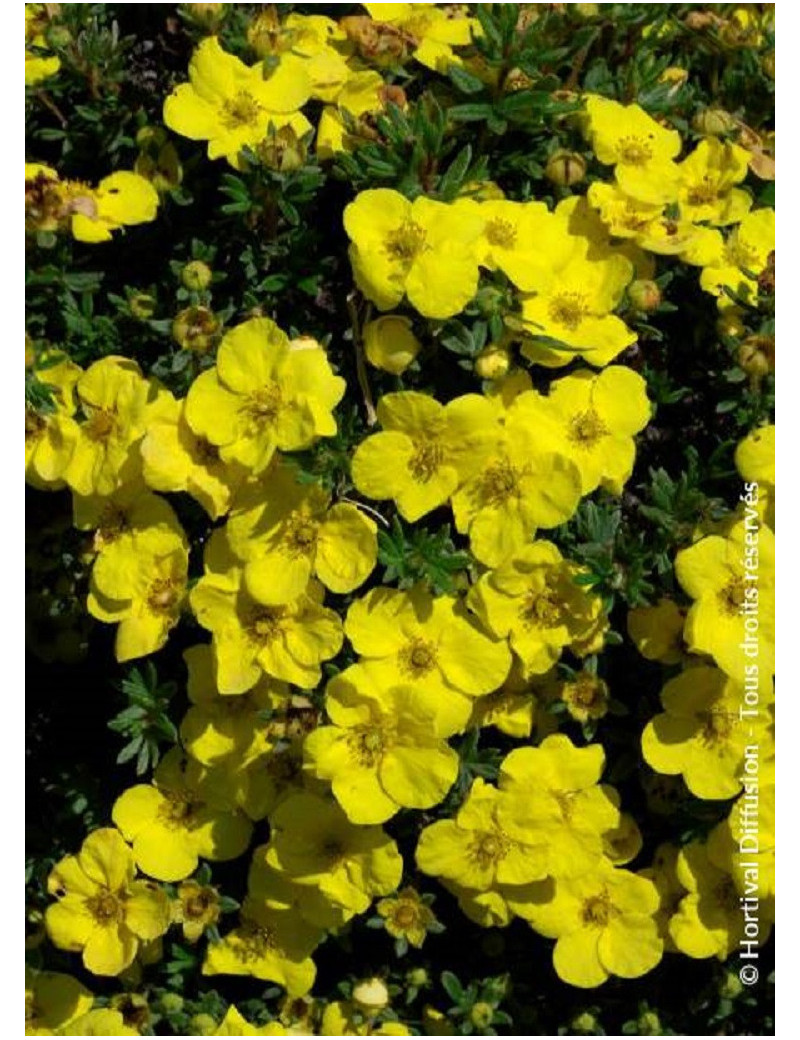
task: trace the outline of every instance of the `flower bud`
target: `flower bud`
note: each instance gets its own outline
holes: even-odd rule
[[[689,71],[678,66],[671,66],[663,70],[659,78],[659,82],[670,85],[669,95],[672,96],[679,91],[682,86],[688,81],[689,75]]]
[[[481,379],[496,380],[506,375],[510,366],[511,358],[508,350],[496,344],[490,344],[479,353],[475,360],[475,372]]]
[[[637,279],[628,286],[627,295],[631,304],[637,311],[645,313],[652,313],[659,307],[662,297],[660,289],[656,282],[651,280]]]
[[[583,180],[586,173],[586,161],[580,154],[561,149],[557,151],[549,158],[545,167],[545,175],[550,182],[558,186],[569,187]]]
[[[388,988],[383,980],[377,977],[372,977],[356,984],[352,991],[352,999],[360,1008],[368,1013],[376,1013],[388,1006],[390,999]]]
[[[200,27],[209,31],[213,31],[220,25],[227,15],[228,4],[218,3],[186,3],[181,9],[181,13],[190,21]]]
[[[720,136],[735,129],[737,124],[733,116],[722,108],[705,108],[696,113],[692,120],[692,127],[697,133],[709,136]]]
[[[775,51],[773,50],[764,55],[761,60],[761,66],[764,73],[768,78],[774,81],[775,79]]]
[[[482,1029],[486,1029],[491,1025],[494,1015],[494,1008],[488,1003],[480,1000],[471,1007],[469,1015],[470,1022],[477,1028]]]
[[[209,308],[201,306],[192,306],[182,310],[174,319],[172,327],[172,335],[181,348],[202,354],[209,351],[215,343],[221,327],[220,321]]]
[[[363,331],[364,344],[367,360],[375,367],[396,375],[401,374],[415,359],[421,348],[421,344],[413,332],[411,320],[401,315],[385,315],[365,325]]]
[[[166,131],[162,127],[147,125],[140,128],[136,133],[135,142],[140,149],[156,152],[167,142],[168,138]]]
[[[570,1024],[570,1029],[577,1035],[600,1035],[600,1023],[596,1016],[590,1011],[583,1011],[574,1017]]]
[[[737,972],[732,971],[726,973],[721,980],[719,988],[719,993],[722,998],[733,1000],[737,998],[743,991],[743,985]]]
[[[153,295],[145,292],[132,294],[128,301],[128,307],[132,316],[140,320],[147,320],[153,317],[156,310],[157,302]]]
[[[271,130],[266,138],[257,148],[257,154],[262,163],[270,169],[283,173],[290,172],[302,167],[307,157],[307,147],[291,126],[284,126],[277,130]]]
[[[737,357],[737,363],[742,370],[749,375],[752,381],[757,384],[774,368],[775,350],[775,344],[774,337],[768,336],[754,335],[747,338],[739,347]]]
[[[708,28],[718,23],[721,20],[715,15],[710,12],[704,11],[692,11],[687,14],[684,20],[686,27],[695,31],[700,31]]]
[[[210,1014],[202,1013],[193,1016],[188,1024],[191,1031],[189,1035],[198,1035],[200,1036],[213,1035],[217,1028],[217,1023]]]
[[[663,1032],[660,1020],[657,1014],[651,1010],[646,1010],[641,1013],[637,1020],[637,1027],[639,1031],[639,1035],[644,1036],[650,1035],[657,1036],[663,1035]]]
[[[430,984],[430,977],[427,971],[424,967],[418,967],[407,972],[405,979],[407,985],[418,989],[426,987]]]
[[[181,1012],[184,1006],[184,1000],[178,993],[166,992],[160,997],[160,1005],[165,1014],[169,1015]]]
[[[212,278],[212,271],[204,261],[195,260],[186,264],[181,271],[181,281],[185,288],[194,291],[203,291],[211,284]]]
[[[503,82],[503,89],[505,93],[510,93],[526,89],[532,86],[533,82],[532,78],[520,68],[513,68],[507,74]]]

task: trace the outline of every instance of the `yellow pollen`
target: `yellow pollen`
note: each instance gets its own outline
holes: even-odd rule
[[[421,483],[425,483],[433,477],[443,462],[443,452],[440,445],[431,441],[424,441],[416,444],[414,453],[408,461],[407,466],[414,479]]]
[[[568,439],[577,446],[584,448],[592,448],[604,437],[608,435],[610,431],[599,415],[592,407],[582,412],[579,412],[570,419],[568,431]]]
[[[115,417],[111,412],[101,409],[96,409],[91,415],[83,427],[83,431],[91,440],[98,441],[107,439],[113,431],[115,426]]]
[[[735,616],[741,608],[745,600],[745,585],[744,580],[740,577],[732,577],[723,588],[718,591],[717,598],[721,612],[728,616]]]
[[[729,909],[739,908],[739,901],[737,892],[732,878],[726,875],[715,887],[713,891],[713,897],[719,907],[725,909]]]
[[[275,384],[269,384],[260,388],[249,396],[246,405],[246,410],[252,419],[257,422],[267,421],[271,422],[275,421],[282,407],[282,398],[280,388]]]
[[[501,506],[509,499],[519,494],[518,472],[508,460],[502,460],[487,467],[482,477],[481,484],[482,499],[490,506]]]
[[[106,925],[124,920],[124,907],[121,899],[106,888],[86,899],[85,904],[87,909],[96,922],[101,925]]]
[[[507,249],[513,249],[516,244],[517,234],[515,227],[508,221],[501,218],[495,218],[487,222],[485,229],[485,236],[490,245],[496,246]]]
[[[423,228],[412,221],[408,220],[387,235],[385,250],[392,259],[405,265],[410,265],[419,253],[423,251],[425,247],[426,234]]]
[[[555,295],[551,300],[549,306],[549,315],[552,321],[563,326],[572,331],[576,330],[588,313],[588,307],[584,294],[574,291],[565,291]]]
[[[520,616],[526,627],[549,628],[555,627],[561,622],[562,610],[556,591],[545,584],[544,588],[532,588],[525,597],[522,608],[520,610]]]
[[[147,604],[154,613],[169,613],[173,611],[180,598],[180,592],[175,582],[170,579],[159,578],[152,582],[148,591]]]
[[[697,713],[697,717],[701,724],[699,737],[703,745],[710,748],[727,742],[731,736],[738,720],[738,715],[729,712],[709,710]]]
[[[26,441],[34,440],[40,437],[46,426],[45,420],[36,412],[28,408],[25,415],[25,435]]]
[[[436,644],[419,637],[415,637],[406,644],[399,652],[399,664],[401,671],[415,679],[419,679],[434,669],[436,662]]]
[[[373,767],[379,762],[385,750],[391,742],[391,735],[384,729],[372,726],[355,727],[348,735],[347,742],[351,755],[360,766]]]
[[[285,609],[281,607],[262,607],[252,612],[245,627],[252,640],[260,645],[266,645],[274,640],[282,633],[282,623],[285,613]]]
[[[645,165],[653,156],[652,146],[645,140],[634,135],[630,135],[620,138],[617,149],[618,161],[631,165]]]
[[[223,105],[223,113],[222,120],[227,129],[234,129],[244,126],[257,126],[264,110],[260,103],[247,91],[241,90],[233,97],[226,100]]]
[[[268,928],[260,925],[249,919],[244,919],[239,929],[238,957],[246,963],[262,959],[267,953],[276,948],[274,933]]]
[[[420,919],[420,915],[416,906],[408,901],[401,901],[393,912],[392,917],[393,923],[398,927],[405,930],[413,927],[419,923]]]
[[[192,799],[188,792],[163,792],[165,800],[159,809],[158,814],[159,818],[172,828],[187,828],[191,826],[195,814],[200,805]]]
[[[605,927],[613,917],[618,916],[619,912],[613,904],[608,892],[604,890],[602,894],[590,897],[583,901],[580,913],[582,921],[588,926]]]
[[[316,544],[318,529],[318,524],[309,517],[300,512],[296,511],[287,520],[283,539],[283,543],[292,558],[312,553]]]
[[[507,855],[511,847],[511,843],[504,833],[499,829],[495,831],[478,833],[469,848],[470,854],[482,869],[487,869],[493,866]]]

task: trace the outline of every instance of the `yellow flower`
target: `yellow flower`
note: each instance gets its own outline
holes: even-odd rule
[[[47,27],[50,17],[49,10],[52,5],[43,4],[25,3],[25,87],[35,86],[59,71],[61,64],[59,57],[49,53],[44,31]]]
[[[395,842],[378,826],[359,826],[350,822],[338,805],[309,793],[297,793],[281,803],[270,818],[271,838],[266,863],[300,885],[316,889],[335,906],[354,913],[363,913],[368,909],[374,896],[382,896],[394,891],[401,879],[403,862]]]
[[[539,540],[521,550],[497,569],[484,575],[469,592],[468,605],[497,638],[508,637],[510,645],[521,662],[525,677],[544,674],[559,658],[563,648],[568,647],[578,654],[584,653],[584,646],[607,627],[600,599],[575,583],[575,577],[583,573],[583,569],[564,560],[556,547],[547,541]]]
[[[553,962],[556,972],[563,981],[580,988],[592,988],[600,985],[612,975],[628,978],[638,978],[653,969],[661,960],[663,947],[655,917],[659,904],[658,891],[652,881],[611,865],[607,860],[601,860],[593,871],[571,878],[556,878],[554,898],[550,901],[530,908],[527,918],[535,930],[545,936],[557,940],[553,953]]]
[[[592,94],[586,99],[587,136],[600,162],[615,165],[615,175],[620,186],[627,194],[644,202],[662,203],[669,201],[675,182],[675,168],[672,161],[682,148],[679,132],[662,127],[637,104],[623,105],[615,101]]]
[[[111,816],[122,833],[133,846],[133,854],[139,867],[150,875],[164,881],[180,881],[194,872],[200,857],[213,861],[226,861],[240,856],[248,846],[252,829],[251,823],[228,803],[215,800],[208,784],[203,784],[201,766],[190,760],[182,762],[181,752],[177,748],[167,755],[157,767],[152,785],[140,784],[126,790],[115,802]]]
[[[144,481],[155,490],[165,492],[185,491],[200,503],[212,519],[216,519],[228,512],[233,496],[248,474],[246,468],[235,462],[223,462],[217,446],[194,434],[186,418],[186,402],[176,400],[166,392],[159,395],[157,407],[148,422],[145,436],[141,444]]]
[[[429,906],[413,887],[408,886],[400,890],[396,896],[382,899],[376,905],[377,912],[384,921],[384,926],[389,935],[396,939],[405,939],[408,944],[416,948],[421,948],[429,930],[437,924],[436,918]]]
[[[69,1023],[69,1032],[61,1035],[76,1036],[129,1036],[140,1035],[139,1031],[131,1025],[126,1024],[123,1014],[118,1010],[110,1008],[98,1008],[87,1013]]]
[[[143,540],[142,551],[147,553],[147,547],[156,531],[168,539],[170,534],[176,544],[184,544],[184,534],[174,510],[167,500],[142,489],[138,481],[123,486],[109,495],[73,496],[73,515],[75,528],[93,532],[91,547],[94,552],[100,554],[113,544],[122,541],[133,543]]]
[[[728,872],[733,878],[740,896],[756,896],[765,903],[775,898],[775,784],[766,782],[759,785],[756,795],[751,783],[750,790],[746,787],[741,799],[733,804],[729,816],[715,827],[708,836],[707,849],[709,858],[714,865]]]
[[[467,478],[451,497],[457,531],[469,534],[471,550],[477,559],[488,566],[497,566],[534,539],[537,529],[555,527],[567,521],[575,513],[581,494],[581,474],[569,456],[541,449],[541,431],[529,422],[527,413],[512,408],[508,411],[504,427],[498,428],[491,451],[487,454],[480,469]]]
[[[407,1027],[396,1021],[388,1021],[378,1024],[369,1017],[365,1018],[363,1010],[357,1004],[340,1001],[335,1001],[326,1006],[322,1016],[319,1035],[339,1037],[344,1036],[406,1036],[411,1035]]]
[[[679,184],[678,197],[681,218],[696,223],[707,223],[717,226],[740,223],[752,205],[752,198],[747,191],[734,187],[746,178],[748,171],[749,152],[738,145],[712,138],[704,138],[691,154],[678,165]]]
[[[665,664],[678,664],[684,657],[683,633],[685,624],[686,610],[667,597],[662,597],[656,605],[635,608],[629,611],[627,621],[628,634],[641,654],[648,660],[659,661]]]
[[[258,475],[267,468],[277,448],[289,451],[307,449],[318,436],[334,436],[337,425],[331,413],[345,392],[344,380],[333,374],[324,351],[314,340],[290,343],[287,336],[268,318],[253,318],[227,332],[220,345],[215,368],[205,371],[193,382],[186,400],[185,418],[194,434],[218,448],[220,456],[226,463],[237,462]]]
[[[62,435],[74,441],[74,449],[63,478],[75,492],[83,496],[96,495],[108,496],[124,484],[140,478],[141,458],[138,451],[138,443],[145,433],[148,403],[154,398],[153,388],[143,377],[136,362],[117,356],[107,356],[89,366],[77,382],[75,389],[83,420],[77,424],[72,420],[58,416],[55,422],[62,422]]]
[[[71,213],[71,230],[75,240],[91,243],[110,241],[113,231],[126,227],[150,222],[155,219],[158,207],[158,194],[150,182],[139,174],[127,171],[118,171],[102,179],[94,189],[76,182],[68,182],[68,206]]]
[[[490,692],[500,686],[508,674],[511,661],[507,645],[489,635],[477,625],[458,600],[451,596],[434,597],[419,585],[405,591],[379,587],[352,603],[347,614],[344,631],[363,661],[341,674],[349,679],[364,670],[373,682],[381,687],[400,685],[413,687],[419,694],[419,701],[428,705],[428,710],[436,714],[442,732],[455,733],[465,728],[471,709],[471,699]]]
[[[564,734],[554,734],[545,738],[539,747],[518,748],[505,757],[501,765],[498,783],[506,798],[502,818],[508,836],[536,848],[538,861],[544,864],[544,873],[554,877],[571,877],[594,869],[603,855],[603,834],[619,826],[620,815],[614,799],[599,782],[605,763],[604,751],[598,743],[577,749]]]
[[[497,890],[497,886],[521,886],[545,878],[547,874],[547,855],[545,845],[536,841],[536,834],[523,836],[535,840],[527,841],[509,833],[504,809],[508,808],[511,796],[478,779],[474,781],[466,799],[453,819],[439,820],[422,830],[416,852],[417,865],[424,873],[454,882],[459,886],[479,891]]]
[[[97,975],[118,975],[133,962],[142,941],[154,940],[166,932],[170,921],[169,901],[162,889],[150,882],[135,879],[135,858],[117,830],[107,828],[94,831],[88,836],[78,854],[65,857],[53,868],[48,879],[48,891],[59,900],[46,909],[45,923],[50,940],[61,949],[81,951],[85,968]]]
[[[669,843],[662,843],[655,850],[651,866],[638,872],[642,876],[647,878],[654,883],[658,891],[660,903],[655,915],[660,934],[664,942],[665,952],[675,952],[676,948],[669,932],[669,922],[678,909],[681,901],[688,892],[678,879],[676,871],[679,848]]]
[[[337,153],[353,151],[375,137],[375,130],[372,124],[374,116],[384,112],[391,103],[404,110],[407,106],[406,97],[401,87],[387,84],[375,70],[364,70],[350,74],[335,96],[335,105],[326,105],[320,116],[316,140],[317,157],[324,160],[333,158]]]
[[[570,358],[576,350],[592,365],[601,367],[609,363],[623,350],[636,341],[636,334],[622,320],[611,313],[621,302],[626,287],[633,277],[633,267],[627,258],[618,253],[590,260],[579,255],[563,266],[552,270],[548,279],[538,282],[535,295],[526,295],[522,301],[522,319],[535,344],[542,337],[557,341],[556,347],[569,348]]]
[[[733,797],[740,792],[745,747],[756,740],[754,734],[768,725],[766,708],[752,709],[757,718],[746,718],[739,714],[745,703],[743,686],[718,669],[701,665],[689,668],[664,686],[660,696],[666,712],[656,716],[647,724],[642,735],[642,751],[645,759],[656,771],[670,775],[681,774],[691,792],[700,798],[721,800]],[[768,680],[764,677],[756,686],[763,704],[769,699]]]
[[[364,346],[367,359],[375,367],[399,376],[415,359],[421,348],[421,344],[412,331],[412,323],[409,318],[399,315],[389,314],[367,323],[363,329]]]
[[[744,936],[744,917],[738,891],[730,874],[714,865],[709,857],[707,844],[696,840],[680,850],[676,865],[677,878],[687,892],[668,924],[669,933],[677,949],[688,956],[699,959],[714,956],[723,960],[738,947],[739,942]],[[762,942],[768,935],[765,904],[761,932]]]
[[[310,956],[322,937],[323,930],[308,923],[294,909],[270,907],[249,896],[243,902],[239,925],[223,936],[220,942],[209,944],[202,969],[203,976],[221,974],[247,976],[274,982],[284,987],[290,997],[302,996],[310,991],[314,983],[316,972],[314,963]]]
[[[578,722],[585,723],[591,720],[599,720],[607,714],[610,696],[607,683],[591,672],[583,670],[560,685],[560,695],[569,715]]]
[[[209,159],[224,157],[235,167],[241,167],[240,153],[244,147],[254,147],[264,140],[270,126],[277,128],[290,125],[301,135],[311,127],[299,110],[311,95],[311,82],[302,61],[290,55],[283,56],[272,73],[265,77],[262,64],[250,67],[222,49],[216,36],[201,41],[189,64],[189,83],[178,86],[166,99],[164,105],[164,122],[170,129],[193,140],[207,140]]]
[[[395,30],[399,36],[411,41],[413,58],[434,71],[446,72],[450,64],[460,64],[460,60],[453,50],[453,46],[466,46],[481,32],[478,20],[467,15],[466,10],[460,4],[444,10],[427,3],[363,4],[377,24],[378,32],[385,31],[387,27]],[[364,57],[371,57],[368,46],[363,49]]]
[[[246,693],[231,695],[218,693],[214,683],[213,653],[209,645],[204,644],[189,648],[183,653],[189,674],[187,686],[187,693],[192,704],[183,719],[180,730],[182,744],[191,756],[203,765],[215,765],[230,757],[239,765],[245,765],[270,748],[264,725],[264,716],[286,706],[289,699],[289,688],[284,684],[265,677]]]
[[[345,503],[330,504],[330,495],[317,484],[300,483],[288,466],[276,464],[268,472],[262,485],[252,484],[238,495],[226,529],[231,548],[244,565],[244,581],[249,594],[261,604],[278,605],[292,601],[305,592],[313,574],[331,591],[341,594],[350,592],[365,581],[374,568],[377,557],[376,523],[353,504]]]
[[[26,1035],[45,1035],[68,1025],[76,1018],[82,1016],[92,1008],[93,997],[89,990],[70,975],[52,972],[35,972],[26,965],[25,972],[25,1023]]]
[[[742,479],[750,485],[743,490],[740,499],[747,514],[747,507],[756,507],[767,525],[774,530],[775,522],[774,510],[775,506],[775,426],[761,426],[753,430],[737,445],[734,456],[736,467]]]
[[[634,437],[649,421],[651,409],[644,380],[639,374],[622,366],[612,366],[595,375],[583,369],[554,382],[546,398],[533,391],[520,394],[510,406],[509,417],[536,431],[539,450],[556,452],[572,460],[580,471],[582,495],[586,495],[601,485],[618,496],[633,470],[635,455]]]
[[[538,284],[547,277],[553,265],[554,257],[542,249],[542,240],[556,220],[542,202],[520,203],[501,199],[484,201],[478,204],[466,201],[457,203],[458,208],[465,213],[476,213],[483,219],[483,227],[477,245],[479,263],[490,270],[501,270],[522,291],[536,290]]]
[[[165,645],[170,631],[178,622],[185,598],[188,561],[188,548],[184,535],[166,527],[149,527],[136,538],[119,538],[104,548],[92,570],[88,607],[91,615],[107,623],[118,623],[115,644],[115,654],[118,661],[126,661],[153,653]]]
[[[218,922],[220,914],[220,907],[218,893],[216,889],[193,880],[185,880],[178,886],[177,897],[173,905],[173,920],[181,925],[184,938],[191,943],[197,942],[206,930]]]
[[[371,684],[363,672],[349,670],[329,681],[326,696],[326,712],[334,725],[319,727],[306,737],[304,748],[306,768],[318,777],[331,781],[334,797],[352,822],[360,824],[383,823],[401,808],[427,809],[443,800],[458,775],[459,761],[457,753],[447,745],[445,739],[452,731],[420,691],[410,686]]]
[[[51,412],[38,411],[27,403],[25,410],[25,480],[33,486],[42,489],[53,489],[63,486],[62,478],[70,461],[78,437],[76,423],[69,421],[76,408],[75,386],[83,371],[59,352],[37,358],[43,365],[34,369],[35,379],[49,388],[53,408]]]
[[[248,41],[259,58],[290,54],[299,60],[311,82],[311,96],[324,101],[334,101],[352,73],[344,56],[337,48],[346,38],[345,33],[334,20],[325,16],[290,13],[281,23],[278,19],[276,8],[263,9],[249,25],[247,33]]]
[[[309,689],[314,688],[321,679],[320,664],[338,654],[343,638],[341,621],[337,613],[322,606],[323,589],[313,580],[305,592],[294,600],[278,606],[267,606],[254,599],[244,587],[241,570],[227,545],[223,529],[209,541],[206,553],[206,573],[196,584],[190,594],[189,601],[199,623],[214,634],[212,642],[216,685],[221,694],[239,694],[251,689],[264,674]]]
[[[338,932],[357,913],[353,910],[344,908],[330,901],[324,893],[317,889],[298,882],[271,866],[268,861],[270,845],[262,845],[254,850],[247,881],[248,896],[261,905],[276,909],[292,910],[303,919],[323,931]]]
[[[474,703],[469,728],[479,728],[493,726],[509,736],[519,738],[529,737],[535,730],[537,737],[542,737],[558,728],[557,717],[547,710],[548,697],[547,676],[537,680],[525,680],[519,660],[515,658],[507,679],[500,689],[477,699]]]
[[[344,225],[351,242],[349,254],[356,283],[363,293],[383,312],[398,306],[405,295],[419,313],[429,318],[447,318],[459,313],[474,296],[478,285],[477,240],[483,224],[477,213],[423,197],[411,202],[394,190],[381,188],[363,191],[344,210]]]
[[[414,521],[446,502],[464,479],[480,467],[482,459],[490,448],[496,424],[495,410],[485,398],[471,394],[456,398],[444,406],[428,395],[412,391],[385,394],[378,403],[377,414],[383,430],[363,440],[356,449],[351,466],[354,484],[361,493],[375,499],[394,499],[402,516],[409,521]]]
[[[235,1006],[230,1005],[223,1020],[216,1031],[209,1035],[224,1036],[242,1036],[246,1035],[257,1036],[282,1036],[289,1035],[286,1029],[279,1022],[270,1022],[260,1028],[247,1022]]]
[[[722,669],[738,683],[745,677],[760,674],[765,677],[774,673],[774,537],[769,528],[760,524],[756,515],[736,524],[725,536],[709,535],[676,554],[675,573],[682,587],[694,601],[687,615],[685,638],[691,652],[709,654]]]
[[[724,290],[728,289],[747,303],[754,302],[758,291],[758,277],[767,267],[770,256],[775,251],[775,214],[773,209],[763,208],[749,212],[724,240],[722,233],[709,228],[684,251],[682,258],[688,262],[702,267],[700,285],[706,291],[717,297],[719,307],[726,310],[735,304]]]

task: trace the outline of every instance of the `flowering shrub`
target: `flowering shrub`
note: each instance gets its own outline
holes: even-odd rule
[[[770,1035],[774,869],[774,177],[772,4],[512,4],[26,4],[26,480],[29,487],[30,819],[27,869],[26,1032],[33,1035]]]

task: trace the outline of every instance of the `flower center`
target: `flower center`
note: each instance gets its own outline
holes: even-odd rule
[[[400,901],[392,916],[394,924],[402,929],[410,929],[419,923],[420,917],[417,907],[412,903],[405,901]]]
[[[86,899],[85,904],[87,909],[96,922],[100,925],[107,925],[124,920],[124,908],[122,900],[107,889],[103,889],[96,894]]]
[[[251,418],[257,422],[274,422],[278,416],[282,406],[282,397],[280,389],[276,384],[270,383],[260,388],[250,395],[247,400],[246,409]]]
[[[268,644],[280,636],[283,628],[283,621],[286,610],[282,607],[263,607],[252,612],[245,626],[247,632],[253,642],[263,646]]]
[[[256,961],[261,959],[268,953],[277,947],[274,934],[271,929],[260,925],[249,919],[244,919],[239,929],[238,958],[245,963]]]
[[[483,869],[488,869],[496,864],[507,855],[511,847],[511,843],[504,833],[499,829],[495,831],[478,833],[469,848],[470,856]]]
[[[108,439],[115,427],[115,417],[110,411],[103,409],[96,409],[92,413],[88,420],[83,427],[84,432],[92,441],[99,441]]]
[[[717,598],[721,612],[728,616],[735,616],[741,608],[744,602],[745,596],[745,584],[743,578],[739,577],[732,577],[723,588],[718,591]]]
[[[732,877],[726,876],[713,888],[713,896],[714,900],[720,908],[728,910],[739,909],[739,901],[737,892]]]
[[[183,912],[186,917],[193,920],[199,920],[205,917],[216,905],[216,898],[214,893],[208,889],[203,889],[198,892],[193,894],[183,902]]]
[[[165,578],[158,578],[153,581],[149,588],[147,598],[148,605],[153,612],[167,614],[172,613],[180,599],[181,595],[178,585],[173,579]]]
[[[574,291],[565,291],[554,296],[549,305],[549,314],[552,321],[563,326],[572,331],[576,330],[589,312],[584,294]]]
[[[729,739],[736,725],[738,716],[732,713],[721,711],[710,710],[697,713],[697,717],[701,724],[699,736],[703,745],[710,748],[719,745],[724,745]]]
[[[653,156],[652,146],[646,140],[634,135],[628,135],[619,139],[617,147],[618,162],[638,166],[645,165]]]
[[[513,249],[516,244],[517,236],[516,228],[508,221],[501,218],[495,218],[487,222],[485,229],[485,236],[490,245],[497,246],[506,249]]]
[[[423,228],[411,220],[407,220],[396,229],[388,234],[385,245],[385,250],[392,259],[406,266],[410,266],[414,259],[425,247],[426,234]]]
[[[264,110],[260,103],[248,91],[240,90],[233,97],[226,100],[222,107],[222,122],[228,129],[233,130],[245,126],[257,126],[261,115]]]
[[[443,459],[443,451],[440,445],[430,440],[416,443],[414,452],[408,461],[407,466],[414,479],[421,483],[425,483],[433,477],[442,463]]]
[[[190,827],[196,812],[200,807],[200,803],[196,802],[188,792],[162,791],[164,801],[158,811],[159,818],[166,823],[168,827],[174,829]]]
[[[283,542],[291,558],[311,554],[316,545],[318,529],[318,524],[305,514],[296,511],[287,519]]]
[[[563,692],[564,699],[579,707],[589,710],[605,706],[607,689],[604,682],[591,675],[580,675],[572,682],[565,685]]]
[[[43,417],[28,407],[25,416],[25,437],[26,441],[33,441],[39,438],[42,434],[46,427],[46,422]]]
[[[374,726],[360,726],[355,728],[348,734],[347,741],[348,747],[351,755],[358,764],[365,767],[374,767],[380,760],[384,752],[392,742],[391,733],[386,729]]]
[[[524,598],[523,605],[519,612],[522,620],[526,627],[551,628],[555,627],[561,622],[561,605],[555,590],[545,584],[543,588],[532,587]]]
[[[716,201],[719,197],[720,193],[717,186],[712,183],[709,175],[704,175],[702,182],[692,185],[687,192],[687,199],[690,205],[697,206],[710,204]]]
[[[608,892],[604,890],[602,894],[590,897],[584,900],[580,913],[583,923],[591,927],[605,927],[613,917],[617,916],[619,912],[614,906]]]
[[[573,443],[582,448],[592,448],[599,440],[608,435],[610,431],[593,407],[577,414],[570,419],[568,430],[568,439]]]
[[[519,494],[519,473],[508,460],[501,460],[488,466],[482,477],[481,486],[481,492],[484,502],[491,506],[501,506],[509,499]]]
[[[401,671],[415,679],[419,679],[433,670],[436,664],[436,644],[421,637],[415,637],[406,644],[399,652],[399,663]]]

